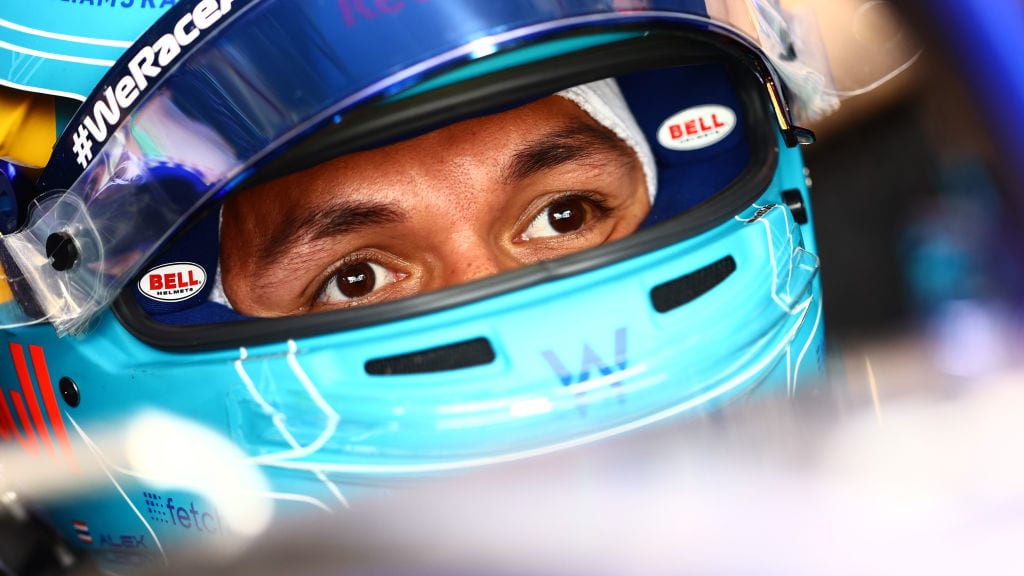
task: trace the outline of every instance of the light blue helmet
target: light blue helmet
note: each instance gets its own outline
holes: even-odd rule
[[[21,0],[0,0],[0,86],[61,97],[79,101],[85,100],[116,61],[151,24],[175,2],[160,0],[124,0],[88,1],[48,0],[25,2]]]
[[[272,516],[251,514],[257,501],[271,510],[324,511],[355,505],[357,495],[393,480],[460,471],[569,448],[758,393],[791,394],[823,376],[822,306],[807,180],[798,146],[812,135],[794,124],[793,111],[819,112],[830,105],[805,87],[826,81],[801,59],[801,47],[771,4],[677,0],[408,0],[403,2],[266,0],[181,0],[150,26],[100,80],[56,144],[51,161],[36,182],[37,197],[19,231],[0,237],[0,260],[6,277],[0,321],[7,346],[0,364],[0,439],[48,470],[98,488],[45,506],[51,524],[110,571],[175,561],[176,544],[215,543],[260,529]],[[247,318],[218,296],[220,204],[234,193],[349,152],[366,150],[613,76],[653,154],[658,193],[641,230],[616,242],[461,285],[381,304],[282,318]],[[217,486],[214,471],[233,457],[244,465],[230,487]],[[88,7],[112,13],[130,12],[128,1]],[[75,92],[70,86],[51,84],[46,90]]]

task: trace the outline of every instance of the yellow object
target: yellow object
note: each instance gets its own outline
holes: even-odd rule
[[[36,167],[45,166],[51,154],[56,138],[56,123],[54,101],[52,96],[21,91],[0,85],[0,158],[23,166]]]
[[[4,270],[2,265],[0,265],[0,304],[8,302],[13,299],[13,294],[8,284],[6,273]]]
[[[45,166],[51,154],[56,138],[56,119],[54,97],[17,90],[4,86],[0,86],[0,158],[22,166],[37,167]],[[6,273],[0,265],[0,304],[11,301],[13,297]]]

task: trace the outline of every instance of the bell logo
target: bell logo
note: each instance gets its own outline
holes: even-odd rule
[[[731,133],[736,125],[736,114],[729,108],[719,105],[703,105],[686,109],[671,116],[662,123],[657,132],[658,141],[662,146],[671,150],[686,151],[706,148],[721,141]]]
[[[35,378],[35,383],[31,376],[24,346],[10,342],[9,347],[13,364],[21,389],[0,389],[0,440],[5,442],[16,441],[27,454],[40,457],[44,450],[53,462],[66,462],[74,471],[78,469],[51,381],[42,346],[30,345],[28,350]]]
[[[207,277],[205,269],[197,264],[191,263],[180,262],[176,263],[165,264],[152,269],[142,276],[138,284],[138,289],[149,298],[164,302],[175,302],[187,299],[198,294],[206,283]]]

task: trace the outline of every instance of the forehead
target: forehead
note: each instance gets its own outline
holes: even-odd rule
[[[296,207],[295,202],[303,203],[297,196],[310,200],[326,195],[334,195],[356,186],[361,194],[391,196],[395,185],[413,186],[426,180],[440,180],[483,176],[480,172],[496,173],[501,167],[501,160],[531,139],[549,131],[580,122],[601,126],[574,103],[562,97],[551,96],[506,111],[461,121],[403,141],[372,149],[343,155],[300,172],[286,176],[245,191],[241,194],[249,201],[276,203],[284,198],[291,198],[286,207]]]
[[[347,155],[314,168],[319,175],[337,166],[352,168],[373,164],[382,160],[411,164],[423,159],[433,163],[439,157],[478,157],[499,156],[506,151],[514,149],[545,132],[578,122],[596,123],[574,103],[562,97],[552,96],[508,110],[457,122],[415,137],[375,149]]]

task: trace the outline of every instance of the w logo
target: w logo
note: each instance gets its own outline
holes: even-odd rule
[[[56,462],[63,457],[73,469],[77,466],[56,399],[42,348],[34,345],[27,347],[35,377],[34,383],[31,377],[24,347],[10,342],[10,350],[13,363],[20,385],[20,392],[12,386],[5,392],[0,389],[0,440],[10,442],[13,438],[29,455],[38,456],[45,449],[50,459]],[[60,449],[60,455],[55,445],[54,437]],[[10,405],[6,395],[10,395]]]

